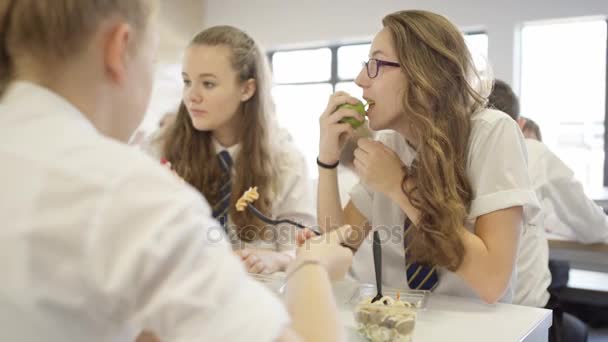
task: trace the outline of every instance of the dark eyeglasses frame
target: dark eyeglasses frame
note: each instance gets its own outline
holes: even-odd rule
[[[375,58],[371,58],[367,61],[363,62],[364,67],[365,66],[367,74],[370,79],[376,78],[377,77],[382,66],[398,67],[402,67],[399,63],[387,61]],[[377,65],[376,72],[373,76],[370,72],[369,63],[372,60],[376,62]]]

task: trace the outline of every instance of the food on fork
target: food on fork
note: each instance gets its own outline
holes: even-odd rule
[[[255,187],[250,187],[238,200],[235,205],[238,212],[244,211],[249,203],[252,203],[259,198],[259,194],[257,190],[257,186]]]

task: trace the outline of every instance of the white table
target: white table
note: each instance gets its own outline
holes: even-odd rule
[[[433,295],[429,299],[427,309],[419,312],[414,332],[413,342],[465,341],[470,342],[482,341],[505,342],[521,341],[530,342],[546,342],[548,338],[548,330],[552,323],[552,315],[550,310],[504,304],[488,305],[481,302],[465,298]],[[366,341],[356,330],[351,306],[341,305],[341,316],[348,333],[349,341],[355,342]]]
[[[558,240],[549,236],[549,242],[550,256],[552,259],[569,261],[573,268],[581,269],[599,272],[608,273],[608,244],[584,244],[574,241],[562,240]]]
[[[413,342],[443,342],[450,341],[485,342],[489,341],[496,342],[548,342],[548,330],[552,324],[552,311],[544,309],[506,304],[487,305],[480,300],[468,298],[431,294],[428,299],[426,309],[418,311],[416,323],[414,331]],[[356,301],[359,284],[349,278],[332,284],[333,293],[340,310],[340,316],[348,334],[348,342],[364,342],[368,341],[357,332],[353,312]],[[268,280],[270,276],[263,276],[262,279]],[[274,275],[278,280],[281,276]]]

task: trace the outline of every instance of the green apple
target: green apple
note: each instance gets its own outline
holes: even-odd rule
[[[363,120],[357,120],[356,118],[352,117],[348,117],[344,118],[339,121],[341,123],[348,123],[352,126],[353,130],[358,128],[365,122],[365,118],[366,114],[365,105],[361,102],[359,102],[355,105],[347,103],[339,106],[338,109],[345,108],[354,110],[360,114],[363,118]]]

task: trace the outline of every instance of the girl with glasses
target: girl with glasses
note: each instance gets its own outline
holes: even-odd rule
[[[512,119],[500,112],[486,108],[486,99],[490,86],[478,75],[462,35],[454,25],[441,15],[429,12],[412,10],[393,13],[382,19],[383,29],[374,37],[369,58],[356,80],[370,106],[367,111],[370,129],[380,132],[376,140],[360,139],[353,163],[362,182],[350,191],[350,200],[343,211],[340,205],[335,167],[344,141],[354,133],[349,124],[339,122],[346,117],[358,117],[357,112],[340,106],[346,103],[355,104],[357,100],[342,91],[333,95],[320,119],[318,217],[321,229],[326,232],[346,222],[355,227],[360,247],[352,266],[353,276],[361,281],[374,283],[371,240],[366,238],[372,230],[380,233],[384,264],[383,283],[389,287],[431,290],[438,293],[479,298],[489,303],[512,300],[514,284],[513,271],[522,224],[536,215],[537,202],[530,185],[522,136]]]

